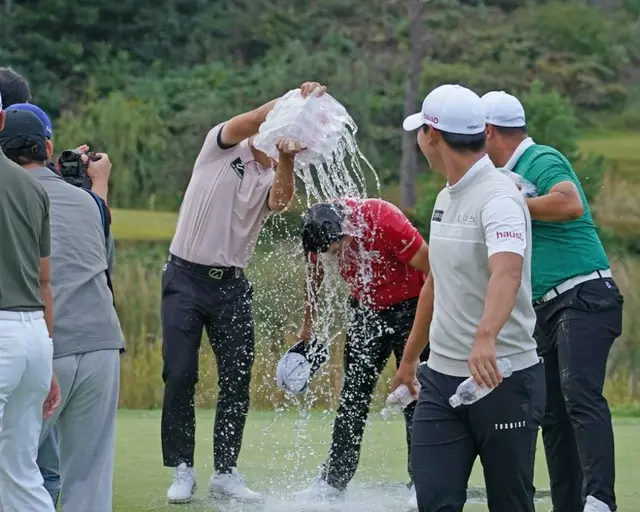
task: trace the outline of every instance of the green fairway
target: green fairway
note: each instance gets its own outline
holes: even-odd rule
[[[182,510],[189,511],[247,512],[252,511],[277,512],[329,511],[406,512],[406,490],[401,485],[407,481],[404,424],[399,418],[388,424],[373,412],[365,435],[360,466],[344,503],[331,505],[295,502],[288,497],[290,493],[303,487],[327,454],[333,418],[332,414],[313,413],[308,420],[291,411],[285,413],[252,412],[248,420],[239,468],[254,488],[268,497],[261,508],[215,503],[206,499],[208,480],[212,472],[212,429],[213,411],[200,410],[198,414],[196,461],[199,488],[196,501],[192,505],[170,506],[165,505],[165,493],[171,481],[171,471],[162,466],[160,443],[160,413],[156,411],[121,411],[118,418],[114,511],[123,512]],[[640,419],[620,419],[616,421],[617,449],[617,487],[619,511],[640,510]],[[549,489],[542,447],[539,442],[536,472],[536,488]],[[476,467],[470,483],[471,487],[483,487],[481,468]],[[487,510],[486,505],[476,504],[466,506],[465,511],[478,512]],[[536,510],[546,512],[550,509],[549,500],[542,500]]]

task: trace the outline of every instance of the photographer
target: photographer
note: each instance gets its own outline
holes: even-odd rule
[[[108,285],[106,243],[103,219],[94,199],[85,191],[67,183],[46,166],[53,153],[53,144],[46,136],[44,126],[33,112],[9,108],[5,130],[0,133],[0,146],[7,157],[20,165],[41,183],[48,195],[51,207],[51,257],[53,300],[55,305],[54,370],[60,384],[62,403],[54,416],[43,425],[41,440],[45,439],[51,426],[58,422],[60,441],[60,464],[62,508],[66,510],[89,510],[96,512],[112,510],[112,485],[115,427],[119,385],[120,350],[124,348],[124,340],[113,302],[113,297]],[[111,165],[107,155],[100,155],[100,161],[90,161],[86,155],[82,157],[95,192],[106,202]]]

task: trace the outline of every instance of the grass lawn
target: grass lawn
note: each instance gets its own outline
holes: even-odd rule
[[[611,170],[617,178],[625,180],[635,184],[640,183],[640,153],[638,153],[638,147],[640,143],[640,135],[637,133],[617,133],[613,132],[606,135],[587,135],[579,141],[580,148],[584,151],[590,153],[603,155],[611,165]]]
[[[314,413],[307,419],[294,412],[252,412],[248,420],[239,468],[246,476],[250,485],[267,496],[265,504],[259,508],[210,502],[207,498],[207,482],[212,470],[211,438],[213,411],[200,410],[198,414],[196,461],[199,488],[196,501],[191,505],[171,506],[165,505],[165,494],[171,479],[171,472],[162,466],[160,443],[160,413],[156,411],[121,411],[118,418],[114,511],[127,512],[183,510],[187,511],[248,512],[254,511],[275,512],[331,511],[380,512],[406,512],[406,457],[403,422],[399,419],[387,424],[373,412],[365,435],[360,466],[344,502],[336,504],[303,504],[289,498],[290,493],[303,487],[327,454],[333,416],[329,414]],[[623,418],[616,420],[617,450],[617,488],[619,509],[623,511],[640,510],[640,418]],[[538,446],[538,462],[536,468],[536,487],[540,490],[549,489],[541,441]],[[483,482],[480,467],[475,467],[470,485],[481,489]],[[464,508],[468,512],[487,511],[486,505],[475,503]],[[547,512],[551,507],[548,499],[542,499],[537,511]]]

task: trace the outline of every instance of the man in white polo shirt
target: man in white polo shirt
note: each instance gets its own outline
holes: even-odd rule
[[[219,379],[219,390],[214,429],[214,473],[209,482],[209,492],[217,498],[256,502],[261,496],[248,488],[236,467],[249,405],[250,380],[254,356],[254,327],[252,309],[252,287],[242,272],[251,259],[264,218],[270,212],[282,211],[289,204],[294,192],[294,157],[301,147],[297,141],[278,142],[279,156],[277,164],[253,146],[252,141],[277,99],[255,110],[237,116],[214,127],[208,134],[194,165],[192,176],[184,197],[162,282],[163,378],[165,385],[161,431],[164,465],[175,469],[174,480],[166,495],[170,503],[185,503],[192,500],[196,483],[194,467],[195,429],[194,395],[198,374],[198,355],[202,333],[205,328],[216,357]],[[315,92],[322,94],[325,88],[313,81],[301,86],[303,98]]]
[[[479,97],[468,89],[455,85],[444,85],[431,92],[424,101],[421,112],[407,118],[403,125],[406,130],[418,130],[418,144],[433,169],[447,177],[447,186],[438,196],[433,212],[429,244],[431,271],[421,293],[415,320],[393,387],[406,384],[415,395],[419,356],[429,342],[430,354],[427,364],[421,366],[418,376],[421,387],[413,422],[412,463],[419,510],[423,512],[461,512],[465,504],[467,483],[475,460],[479,455],[483,466],[490,512],[534,512],[533,474],[537,433],[544,411],[545,391],[543,370],[538,358],[534,338],[535,315],[531,301],[530,269],[531,247],[530,218],[523,198],[511,180],[496,170],[485,152],[485,127],[484,110]],[[470,376],[480,385],[496,389],[472,405],[453,408],[448,401],[460,383]],[[503,380],[497,365],[497,358],[507,358],[511,364],[514,374]]]
[[[526,200],[532,219],[532,290],[537,319],[536,337],[540,355],[544,358],[547,389],[547,402],[542,431],[551,483],[552,500],[555,512],[616,511],[614,485],[615,478],[614,437],[609,408],[603,392],[609,350],[621,332],[623,299],[612,277],[609,262],[599,237],[582,187],[569,161],[554,148],[534,143],[527,133],[525,112],[518,98],[501,91],[493,91],[482,97],[487,116],[487,150],[493,162],[522,176],[536,186],[538,195]]]

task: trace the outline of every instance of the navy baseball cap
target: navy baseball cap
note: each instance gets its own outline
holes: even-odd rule
[[[41,108],[36,105],[29,103],[17,103],[19,104],[14,104],[7,108],[18,110],[31,112],[37,116],[40,121],[43,125],[45,130],[45,135],[47,139],[51,139],[53,135],[53,127],[51,121],[49,117]]]
[[[45,155],[43,159],[46,159],[46,141],[47,139],[44,126],[37,116],[33,112],[22,110],[15,110],[12,106],[5,110],[6,115],[4,128],[0,133],[0,146],[5,154],[10,158],[15,154],[24,155],[28,153],[35,155]]]

